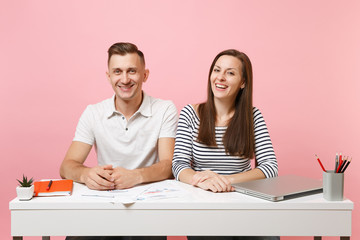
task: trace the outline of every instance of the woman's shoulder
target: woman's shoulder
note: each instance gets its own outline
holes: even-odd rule
[[[185,105],[181,111],[190,112],[196,114],[197,112],[198,104],[187,104],[186,107]]]
[[[260,112],[260,111],[257,107],[253,106],[253,112],[254,114],[258,112]]]
[[[255,123],[261,122],[264,121],[264,118],[261,112],[257,107],[253,107],[253,118]]]
[[[181,111],[180,115],[185,115],[191,118],[197,117],[196,118],[198,119],[198,108],[199,104],[189,104],[185,106]]]

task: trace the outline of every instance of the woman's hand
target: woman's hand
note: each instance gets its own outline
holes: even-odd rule
[[[191,183],[192,185],[197,186],[205,190],[210,190],[213,192],[227,192],[234,191],[234,189],[231,185],[231,183],[227,178],[226,176],[221,175],[209,170],[205,170],[207,171],[197,172],[193,175]]]

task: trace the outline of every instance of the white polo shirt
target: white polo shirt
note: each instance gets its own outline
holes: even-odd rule
[[[143,93],[143,101],[140,107],[128,121],[123,115],[115,109],[114,96],[99,103],[87,106],[78,123],[73,141],[80,141],[94,146],[97,153],[98,165],[112,164],[114,168],[120,166],[129,169],[135,169],[150,166],[158,161],[158,138],[175,138],[178,118],[177,110],[175,106],[172,102],[154,98]]]

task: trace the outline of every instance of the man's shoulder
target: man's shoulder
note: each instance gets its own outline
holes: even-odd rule
[[[170,100],[166,100],[158,98],[153,97],[148,95],[149,100],[152,110],[162,109],[164,110],[170,108],[176,109],[175,104]]]
[[[88,110],[86,111],[90,111],[97,114],[107,114],[113,111],[114,105],[114,98],[112,97],[101,101],[97,103],[91,104],[88,105],[86,109]]]
[[[115,97],[112,97],[105,99],[99,102],[91,104],[89,104],[89,106],[100,107],[111,105],[112,102],[113,104],[114,98]]]

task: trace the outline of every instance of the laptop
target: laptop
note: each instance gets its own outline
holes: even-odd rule
[[[284,176],[255,180],[241,183],[233,184],[235,191],[252,196],[260,198],[271,201],[278,201],[298,197],[310,194],[313,194],[322,192],[322,181],[301,176],[291,175],[284,175]]]

